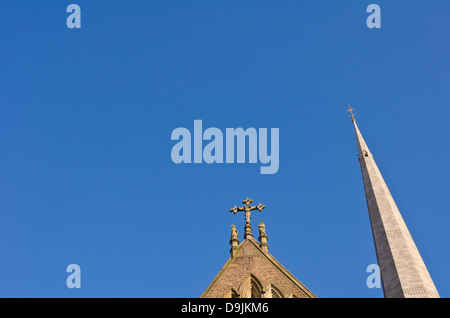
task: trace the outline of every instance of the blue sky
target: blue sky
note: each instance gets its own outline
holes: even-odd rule
[[[252,214],[254,236],[260,220],[265,220],[270,253],[318,297],[383,297],[381,289],[368,289],[366,267],[376,261],[352,124],[345,110],[350,103],[355,109],[358,125],[389,187],[441,296],[449,297],[449,177],[450,55],[448,1],[375,1],[381,8],[381,30],[366,27],[368,1],[73,1],[81,7],[81,29],[68,29],[66,8],[72,1],[49,1],[8,1],[1,4],[0,139],[0,297],[199,297],[229,258],[230,225],[235,223],[243,240],[244,216],[231,214],[229,209],[247,197],[266,205],[264,212]],[[280,128],[280,168],[275,175],[260,175],[259,164],[173,164],[171,132],[179,126],[193,130],[194,119],[202,119],[204,128]],[[81,289],[68,289],[66,267],[73,262],[81,267]]]

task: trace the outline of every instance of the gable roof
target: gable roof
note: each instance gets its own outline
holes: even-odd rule
[[[294,297],[305,298],[316,298],[316,296],[307,288],[269,253],[262,250],[259,243],[253,237],[249,237],[242,242],[239,246],[236,254],[228,260],[214,279],[201,296],[201,298],[221,298],[231,294],[238,295],[242,285],[247,278],[251,275],[260,282],[264,290],[273,288],[278,290],[284,295],[290,295]]]

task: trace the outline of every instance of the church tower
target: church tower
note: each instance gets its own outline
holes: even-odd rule
[[[353,110],[349,105],[349,111],[351,115],[356,135],[359,161],[361,169],[369,215],[378,263],[380,267],[384,296],[388,298],[437,298],[439,295],[411,235],[381,174],[370,151],[359,130],[354,117]]]
[[[245,213],[245,217],[246,221],[244,231],[244,240],[239,245],[238,232],[233,224],[231,227],[230,252],[231,255],[229,259],[214,279],[201,296],[201,298],[316,298],[316,296],[310,291],[296,278],[277,261],[268,251],[268,237],[265,229],[265,225],[262,221],[258,226],[259,232],[259,242],[253,237],[250,220],[250,215],[251,211],[256,210],[262,211],[266,207],[260,204],[256,206],[249,206],[253,201],[247,198],[243,202],[245,207],[235,207],[229,210],[235,214],[241,211]]]

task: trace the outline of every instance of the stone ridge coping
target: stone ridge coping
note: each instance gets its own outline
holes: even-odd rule
[[[251,243],[259,250],[262,255],[266,256],[268,260],[272,262],[275,267],[276,267],[284,274],[295,284],[301,288],[304,292],[312,298],[317,298],[317,296],[315,295],[292,274],[268,252],[264,253],[261,249],[258,243],[253,237],[243,240],[238,247],[239,251],[247,241]],[[234,257],[230,257],[228,260],[213,280],[205,291],[199,298],[205,298],[218,279],[219,279],[229,266],[233,262],[235,258],[240,257],[238,252]]]

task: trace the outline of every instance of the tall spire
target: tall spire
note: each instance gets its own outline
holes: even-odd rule
[[[357,126],[352,109],[349,107],[356,134],[358,153],[371,225],[378,263],[380,267],[384,296],[388,298],[396,297],[405,298],[419,298],[440,297],[418,250],[394,200]]]

